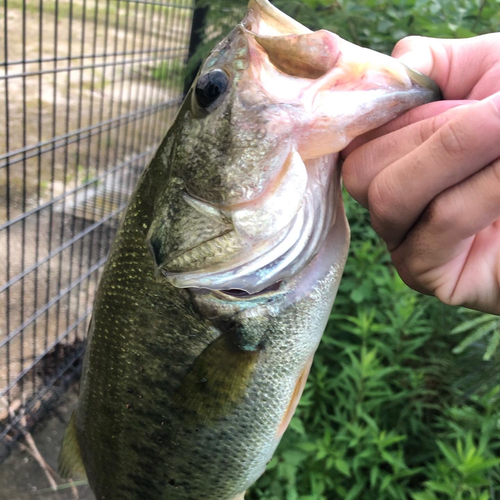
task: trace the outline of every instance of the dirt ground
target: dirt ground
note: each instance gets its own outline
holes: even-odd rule
[[[66,487],[57,491],[52,490],[43,470],[37,461],[27,452],[16,446],[10,457],[0,466],[0,500],[96,500],[88,486],[84,485],[77,486],[78,497],[74,495],[71,489]],[[77,400],[77,389],[76,384],[60,399],[59,403],[52,413],[37,426],[32,436],[40,453],[51,468],[56,469],[60,445],[65,429]],[[60,479],[59,484],[65,486],[68,482]]]

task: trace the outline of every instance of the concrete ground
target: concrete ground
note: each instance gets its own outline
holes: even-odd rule
[[[63,480],[58,480],[61,489],[53,491],[41,466],[27,451],[24,451],[16,445],[12,453],[0,466],[0,500],[95,500],[94,496],[87,485],[80,485],[76,487],[77,495],[73,494],[72,488],[64,487],[67,481]],[[44,419],[35,429],[32,436],[40,453],[50,467],[57,470],[57,463],[60,446],[65,429],[77,400],[77,389],[76,384],[58,401],[57,408]]]

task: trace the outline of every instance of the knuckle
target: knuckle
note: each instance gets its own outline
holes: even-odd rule
[[[380,235],[383,226],[396,222],[397,202],[392,193],[390,186],[389,176],[383,172],[376,177],[371,184],[368,190],[368,205],[370,212],[373,226]]]
[[[418,251],[412,246],[404,243],[391,253],[392,261],[402,280],[411,288],[422,293],[429,293],[429,289],[422,277],[428,268],[428,264],[425,259],[425,252]]]
[[[457,225],[457,221],[462,215],[467,212],[469,205],[470,193],[466,185],[459,185],[450,188],[443,192],[434,199],[430,203],[424,212],[421,219],[421,223],[433,237],[441,237],[450,232],[451,227],[456,234],[466,229],[466,225]]]
[[[469,287],[461,286],[460,276],[450,277],[447,279],[438,279],[431,290],[432,294],[442,302],[445,304],[452,306],[467,306],[467,304],[471,305],[470,299],[474,296]]]
[[[495,182],[500,185],[500,158],[493,162],[493,163],[491,166],[494,177],[495,178]]]
[[[448,196],[442,195],[435,198],[428,206],[423,216],[423,221],[433,228],[433,232],[441,233],[443,231],[456,221],[456,213],[455,204],[450,200]]]
[[[405,284],[411,288],[415,289],[417,285],[415,278],[415,273],[412,267],[412,259],[405,253],[397,250],[391,253],[391,257],[393,264],[402,280],[406,283]]]
[[[416,129],[415,134],[415,143],[417,146],[425,142],[435,134],[447,124],[453,117],[456,109],[452,108],[452,109],[420,121],[418,124],[419,125]]]
[[[419,144],[423,144],[427,140],[440,128],[440,126],[437,119],[439,115],[426,120],[422,121],[420,127],[418,127],[418,138]]]
[[[459,158],[465,155],[470,146],[469,144],[466,127],[464,127],[460,120],[450,120],[439,129],[440,137],[440,145],[448,157],[455,158]]]
[[[452,290],[449,290],[448,287],[439,287],[435,290],[434,294],[440,301],[447,305],[454,306],[461,306],[466,304],[466,298],[457,292]]]
[[[403,281],[411,288],[421,293],[435,296],[444,303],[451,304],[453,299],[446,281],[443,281],[441,272],[436,272],[434,264],[424,241],[419,242],[418,237],[416,242],[413,238],[410,243],[406,242],[395,250],[391,255],[394,265]]]
[[[449,114],[445,112],[432,117],[427,120],[422,121],[422,125],[419,130],[420,134],[420,138],[421,142],[424,142],[428,139],[444,126],[449,120]]]

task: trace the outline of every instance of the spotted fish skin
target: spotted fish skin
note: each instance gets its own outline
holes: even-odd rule
[[[357,47],[324,30],[313,33],[262,0],[251,0],[247,16],[213,51],[203,65],[172,126],[140,180],[126,210],[97,291],[84,363],[79,402],[65,434],[60,459],[61,476],[76,478],[86,476],[98,500],[242,500],[245,492],[265,470],[297,405],[338,288],[348,249],[349,231],[342,204],[338,152],[354,137],[386,122],[410,108],[439,97],[435,85],[390,58]]]

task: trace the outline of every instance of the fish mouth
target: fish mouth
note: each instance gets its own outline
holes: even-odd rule
[[[276,315],[282,308],[307,298],[314,300],[314,292],[318,287],[318,283],[324,283],[328,293],[328,300],[332,303],[338,288],[349,249],[350,232],[341,198],[342,194],[339,190],[337,204],[338,208],[335,219],[318,250],[317,254],[298,272],[290,278],[278,281],[258,292],[250,293],[238,289],[220,290],[212,290],[204,288],[193,287],[189,289],[194,296],[198,305],[208,317],[230,316],[237,314],[241,317],[252,316],[254,310],[261,311],[262,307],[273,311]]]
[[[280,118],[286,115],[283,123],[293,123],[287,145],[276,151],[277,165],[284,164],[255,199],[225,206],[216,206],[186,194],[185,201],[197,210],[222,221],[231,221],[229,229],[221,223],[221,232],[177,253],[170,253],[167,260],[157,259],[157,267],[172,285],[179,288],[206,289],[232,300],[253,300],[290,290],[290,285],[299,275],[304,283],[308,281],[304,274],[319,254],[324,255],[325,246],[335,232],[342,206],[339,170],[336,166],[339,152],[357,136],[383,124],[415,106],[440,98],[439,88],[431,79],[412,70],[393,58],[352,44],[325,30],[313,32],[282,13],[266,0],[250,0],[248,15],[236,30],[247,41],[249,49],[248,69],[242,82],[245,109],[274,109],[268,116],[275,120],[274,131],[281,126]],[[330,267],[336,263],[327,257]]]
[[[227,260],[218,266],[201,266],[192,272],[186,271],[191,261],[199,260],[200,247],[190,249],[161,265],[161,271],[171,284],[179,288],[201,288],[224,291],[226,295],[241,299],[251,298],[255,295],[278,292],[282,283],[302,270],[320,250],[335,220],[340,184],[339,170],[335,168],[338,156],[334,154],[305,162],[295,152],[293,164],[274,187],[272,196],[265,192],[258,206],[252,201],[252,207],[243,206],[224,210],[225,217],[232,217],[234,229],[208,242],[214,248],[223,244],[224,239],[240,237],[247,245],[247,249],[237,253],[235,258]],[[267,219],[268,225],[258,223],[261,217]]]
[[[441,89],[432,79],[421,73],[410,68],[396,59],[369,49],[358,46],[341,38],[337,35],[325,30],[313,31],[286,15],[266,0],[250,0],[247,14],[242,24],[247,35],[255,40],[265,51],[271,62],[286,74],[309,79],[320,79],[329,73],[333,73],[327,81],[333,81],[336,86],[340,83],[350,82],[354,78],[356,87],[361,88],[367,74],[379,73],[385,84],[392,86],[395,81],[407,90],[411,87],[427,93],[429,101],[442,99]],[[371,89],[375,88],[371,81]]]
[[[215,293],[225,299],[230,298],[237,300],[247,300],[251,299],[267,297],[275,295],[282,290],[283,282],[284,281],[280,280],[256,293],[250,293],[240,289],[216,290]]]

